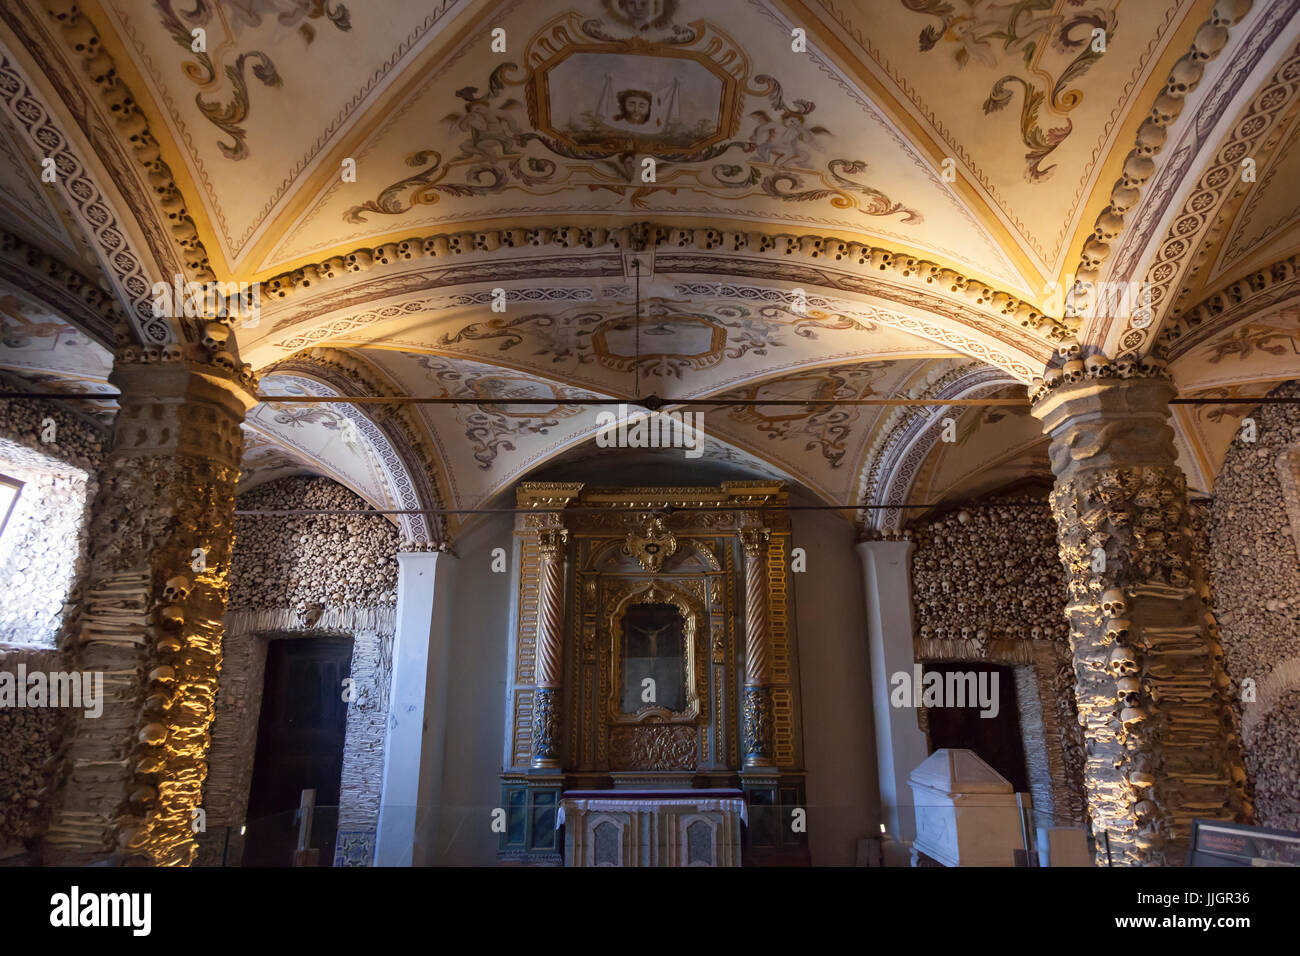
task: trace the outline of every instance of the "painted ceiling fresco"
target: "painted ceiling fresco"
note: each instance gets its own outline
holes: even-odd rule
[[[1024,253],[1045,274],[1055,274],[1127,109],[1148,107],[1141,93],[1149,72],[1189,17],[1205,11],[1189,0],[1122,4],[1117,1],[1012,3],[983,0],[815,0],[809,6],[842,41],[861,66],[957,164]]]
[[[596,409],[575,399],[708,398],[744,403],[705,409],[706,461],[747,474],[783,476],[826,503],[855,499],[898,415],[882,406],[778,406],[771,401],[918,396],[966,366],[997,369],[981,391],[1019,398],[1068,325],[1049,294],[1077,266],[1085,240],[1106,233],[1114,251],[1103,276],[1156,284],[1158,320],[1148,329],[1098,321],[1079,330],[1089,347],[1148,349],[1203,300],[1229,303],[1223,319],[1204,325],[1170,356],[1180,390],[1226,404],[1175,410],[1180,454],[1194,489],[1206,490],[1251,400],[1300,369],[1294,262],[1268,302],[1246,309],[1240,290],[1300,248],[1300,0],[1255,2],[1186,90],[1186,106],[1124,224],[1103,217],[1130,150],[1211,12],[1208,0],[1031,0],[568,0],[561,4],[505,0],[98,0],[88,15],[148,125],[219,279],[264,279],[262,323],[238,329],[240,359],[265,372],[264,393],[336,396],[340,382],[311,370],[315,352],[368,372],[390,394],[475,397],[477,405],[413,405],[408,418],[449,507],[479,507],[530,473],[598,462]],[[138,314],[140,289],[172,265],[152,244],[171,228],[163,205],[150,228],[100,142],[74,159],[105,189],[86,206],[108,216],[99,227],[39,175],[48,140],[70,154],[110,125],[34,82],[23,89],[9,20],[0,29],[0,210],[5,230],[77,267]],[[269,401],[253,409],[246,424],[245,487],[289,473],[327,473],[382,509],[410,504],[410,480],[374,407]],[[1032,417],[1007,406],[960,413],[958,441],[934,444],[910,474],[918,497],[950,500],[1044,474],[1043,439]],[[51,389],[106,391],[110,358],[69,320],[0,276],[0,372]],[[632,230],[615,244],[583,237],[603,228]]]

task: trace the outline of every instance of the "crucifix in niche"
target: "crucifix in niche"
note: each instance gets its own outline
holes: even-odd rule
[[[621,706],[623,713],[632,714],[648,707],[659,707],[674,713],[684,711],[686,704],[686,656],[685,623],[681,610],[669,603],[640,603],[629,606],[623,620],[623,679]]]

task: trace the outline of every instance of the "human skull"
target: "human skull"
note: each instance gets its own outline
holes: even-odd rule
[[[1116,619],[1111,621],[1107,625],[1105,635],[1105,644],[1111,644],[1118,643],[1127,645],[1130,635],[1131,621],[1124,619]]]
[[[1044,386],[1050,388],[1060,383],[1063,378],[1063,371],[1059,368],[1050,368],[1045,371],[1043,376]]]
[[[178,652],[183,646],[179,639],[172,635],[164,635],[155,642],[155,648],[160,652],[169,654]]]
[[[1130,677],[1137,674],[1139,670],[1139,664],[1132,650],[1125,646],[1117,646],[1111,653],[1107,665],[1109,670],[1115,678]]]
[[[167,665],[161,665],[150,670],[147,676],[150,682],[167,683],[174,682],[176,679],[175,669]]]
[[[211,352],[217,352],[226,348],[230,333],[230,329],[218,322],[206,322],[200,343]]]
[[[231,352],[221,351],[215,353],[212,357],[212,364],[232,374],[237,373],[238,367]]]
[[[162,359],[166,362],[179,362],[184,360],[185,356],[183,345],[173,343],[162,348]]]
[[[160,361],[162,357],[162,350],[155,346],[148,346],[142,349],[141,356],[142,363],[151,364]]]
[[[1139,704],[1141,693],[1141,683],[1138,678],[1131,676],[1118,678],[1116,683],[1117,693],[1126,705],[1135,706]]]
[[[1111,364],[1108,358],[1103,354],[1098,353],[1087,357],[1084,361],[1084,366],[1086,374],[1090,377],[1105,377],[1111,375]]]
[[[920,634],[922,638],[930,639],[933,630],[931,626],[927,624],[928,625],[922,625],[920,629]]]
[[[1124,355],[1115,360],[1114,367],[1115,372],[1120,378],[1127,379],[1133,377],[1137,370],[1137,364],[1132,355]]]
[[[181,608],[176,606],[169,606],[162,609],[159,613],[160,623],[167,627],[181,627],[184,623],[184,614]]]
[[[1062,370],[1064,379],[1067,383],[1076,383],[1082,380],[1084,376],[1084,363],[1076,359],[1065,363]]]
[[[1102,263],[1110,252],[1107,244],[1102,242],[1094,237],[1090,237],[1085,243],[1080,255],[1080,265],[1082,270],[1093,271],[1099,269]]]
[[[1111,588],[1102,593],[1101,608],[1103,613],[1109,617],[1119,617],[1126,613],[1127,608],[1126,601],[1122,590],[1118,588]]]
[[[139,732],[137,739],[142,743],[148,746],[160,746],[165,742],[168,734],[167,727],[163,724],[154,722],[145,725]]]
[[[164,600],[170,604],[183,603],[188,597],[192,589],[192,585],[189,579],[183,575],[177,575],[167,580],[164,585],[163,594]]]
[[[1166,367],[1166,363],[1160,358],[1153,356],[1145,356],[1138,364],[1138,369],[1141,375],[1149,377],[1155,377],[1161,374]]]
[[[1081,354],[1081,346],[1077,339],[1072,337],[1061,340],[1058,344],[1057,349],[1057,355],[1066,362],[1079,358]]]

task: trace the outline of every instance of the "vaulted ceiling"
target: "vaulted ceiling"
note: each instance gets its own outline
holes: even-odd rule
[[[491,404],[386,407],[264,402],[247,419],[246,485],[297,472],[329,474],[380,507],[479,507],[544,463],[590,461],[598,409],[573,399],[776,399],[1021,397],[1065,336],[1107,353],[1164,351],[1182,391],[1242,401],[1176,413],[1180,451],[1193,488],[1207,490],[1248,399],[1297,372],[1300,199],[1295,143],[1300,127],[1300,0],[1095,0],[578,0],[564,5],[508,0],[0,0],[0,316],[0,370],[37,383],[60,379],[102,389],[120,321],[144,344],[185,334],[149,310],[149,288],[174,276],[261,283],[261,319],[236,327],[239,351],[271,395],[471,396]],[[958,443],[936,440],[943,409],[758,405],[706,408],[707,459],[796,482],[829,503],[899,494],[940,501],[1046,472],[1042,433],[1022,407],[974,408],[960,416]],[[1146,283],[1152,307],[1116,306],[1103,284]]]

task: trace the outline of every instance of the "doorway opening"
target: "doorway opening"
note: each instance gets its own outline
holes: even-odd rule
[[[247,815],[247,830],[242,861],[243,866],[290,866],[299,837],[298,811],[304,790],[315,790],[315,804],[307,847],[320,850],[320,866],[331,866],[336,841],[348,704],[345,698],[345,681],[350,675],[353,646],[352,637],[274,639],[268,642],[263,695]]]
[[[996,674],[997,711],[995,716],[983,716],[979,707],[927,707],[930,753],[942,748],[972,750],[1012,784],[1016,793],[1029,791],[1026,757],[1019,724],[1014,671],[1011,666],[952,661],[925,663],[925,671],[943,673],[946,684],[948,673],[988,673],[988,687],[993,688]]]

